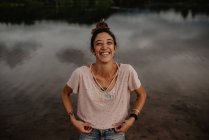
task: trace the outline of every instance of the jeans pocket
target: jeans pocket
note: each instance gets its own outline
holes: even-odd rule
[[[116,132],[115,129],[113,129],[107,133],[106,138],[108,140],[125,140],[125,133],[123,132]]]
[[[99,139],[99,135],[96,130],[93,129],[90,133],[81,133],[80,136],[79,140],[98,140]]]

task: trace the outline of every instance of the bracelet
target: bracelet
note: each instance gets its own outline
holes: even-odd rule
[[[74,115],[74,113],[72,112],[70,112],[68,113],[69,117],[75,116]]]
[[[134,117],[135,121],[136,119],[137,121],[138,117],[136,114],[132,113],[128,116],[130,117]]]
[[[132,109],[132,111],[135,111],[138,115],[140,112],[140,110],[136,109]]]

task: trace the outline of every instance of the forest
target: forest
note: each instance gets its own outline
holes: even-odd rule
[[[0,2],[0,6],[14,6],[12,7],[19,6],[44,6],[67,7],[90,7],[99,7],[108,8],[113,6],[126,7],[133,7],[152,6],[166,6],[170,5],[177,6],[188,6],[190,7],[200,5],[205,6],[209,6],[209,1],[207,0],[156,0],[111,0],[67,0],[1,0]]]
[[[13,23],[20,23],[24,22],[26,24],[33,24],[33,21],[46,19],[51,20],[66,20],[71,23],[87,23],[91,24],[93,22],[97,21],[102,18],[108,18],[112,14],[118,11],[125,9],[135,9],[152,11],[157,13],[162,11],[166,11],[171,9],[179,13],[186,18],[190,13],[193,17],[199,14],[209,15],[209,5],[208,0],[157,0],[159,1],[153,0],[0,0],[0,22]]]

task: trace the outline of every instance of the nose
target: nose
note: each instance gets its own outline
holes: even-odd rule
[[[102,49],[107,49],[107,44],[105,43],[102,44]]]

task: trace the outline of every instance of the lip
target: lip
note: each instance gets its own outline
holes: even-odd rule
[[[103,56],[111,55],[110,54],[110,52],[100,52],[99,54]]]

